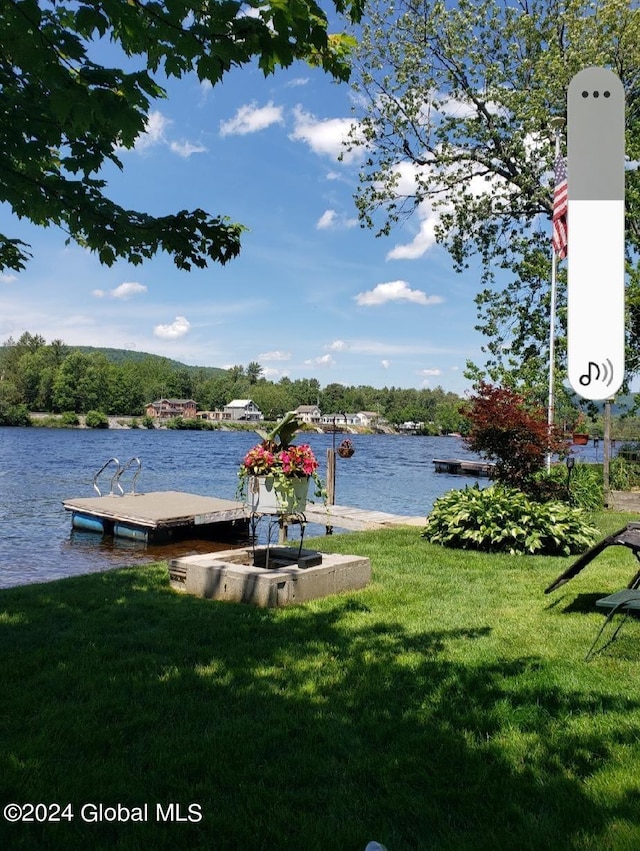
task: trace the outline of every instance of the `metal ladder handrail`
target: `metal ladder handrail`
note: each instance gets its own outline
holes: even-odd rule
[[[124,492],[120,484],[120,477],[135,463],[137,462],[138,468],[133,476],[131,483],[131,494],[135,494],[135,485],[142,468],[142,463],[139,458],[134,456],[127,463],[120,467],[119,471],[115,475],[115,480],[122,493]]]
[[[97,481],[102,472],[111,464],[115,462],[117,468],[116,471],[112,477],[110,483],[110,495],[115,495],[113,490],[114,488],[114,484],[119,488],[121,495],[125,492],[119,484],[118,479],[121,472],[120,463],[117,458],[113,457],[106,461],[93,477],[93,487],[99,496],[103,496],[98,486]]]

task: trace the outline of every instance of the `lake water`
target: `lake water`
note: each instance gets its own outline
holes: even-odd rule
[[[71,515],[61,507],[64,499],[95,496],[92,486],[93,476],[108,458],[115,457],[123,464],[135,455],[142,460],[142,471],[136,483],[136,492],[175,490],[230,499],[235,499],[238,467],[246,451],[258,441],[254,432],[148,430],[79,430],[32,428],[0,428],[0,588],[105,570],[109,568],[164,559],[196,551],[211,551],[211,542],[188,541],[160,548],[71,530]],[[474,479],[433,472],[433,458],[473,458],[459,438],[386,435],[351,435],[356,451],[352,459],[337,458],[336,503],[400,514],[427,516],[436,498],[448,490],[474,483]],[[325,478],[326,450],[333,445],[332,435],[312,434],[304,437],[312,446],[321,465],[320,476]],[[307,535],[322,534],[325,529],[309,524]],[[108,492],[109,476],[100,477]]]

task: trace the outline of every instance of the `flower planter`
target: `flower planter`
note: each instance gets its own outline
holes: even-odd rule
[[[587,445],[589,440],[589,435],[584,433],[573,433],[573,445]]]
[[[285,484],[273,476],[254,476],[249,478],[248,501],[252,512],[268,514],[288,514],[303,513],[306,507],[309,482],[309,477],[303,476],[288,477]]]
[[[343,458],[348,458],[352,457],[355,452],[355,450],[350,440],[345,440],[338,446],[337,451],[338,455]]]

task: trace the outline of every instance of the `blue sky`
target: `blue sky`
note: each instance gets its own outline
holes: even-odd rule
[[[314,377],[324,386],[331,382],[403,387],[437,387],[463,394],[468,385],[462,374],[468,358],[482,363],[473,298],[480,285],[478,273],[454,274],[447,254],[432,243],[428,224],[416,217],[384,239],[359,226],[353,196],[358,176],[358,160],[337,161],[346,129],[352,121],[352,94],[348,84],[337,84],[318,71],[300,65],[266,79],[256,68],[233,72],[219,87],[202,86],[194,76],[168,83],[169,98],[155,103],[147,131],[132,151],[121,152],[125,172],[109,174],[109,196],[131,208],[161,214],[200,207],[213,214],[225,214],[248,227],[240,257],[226,265],[188,273],[177,270],[165,254],[137,267],[122,263],[103,268],[95,256],[73,244],[65,247],[65,234],[56,228],[36,228],[14,218],[6,205],[0,207],[0,232],[31,244],[34,257],[22,274],[0,274],[0,341],[27,331],[74,345],[106,346],[152,352],[195,365],[224,367],[258,361],[268,379]]]

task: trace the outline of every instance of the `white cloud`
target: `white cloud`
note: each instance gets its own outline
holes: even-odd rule
[[[357,225],[357,219],[353,218],[348,218],[344,216],[339,216],[335,210],[329,209],[324,212],[316,224],[316,229],[320,230],[327,229],[349,229]]]
[[[183,316],[177,316],[172,324],[165,325],[159,324],[154,327],[153,332],[154,336],[167,340],[172,340],[180,338],[187,334],[190,329],[190,322]]]
[[[425,306],[440,303],[443,299],[439,296],[428,296],[424,291],[411,289],[407,282],[400,280],[377,284],[373,290],[360,293],[354,297],[359,306],[377,306],[392,301],[407,301]]]
[[[388,369],[392,362],[387,359],[383,359],[381,362],[381,366],[382,365],[384,369]]]
[[[145,126],[145,131],[138,136],[133,149],[138,152],[143,152],[152,147],[162,144],[166,144],[166,137],[165,132],[173,122],[159,111],[155,110],[150,112]]]
[[[9,284],[14,282],[17,280],[17,276],[10,274],[6,273],[2,273],[0,276],[0,283],[4,283]]]
[[[228,135],[245,135],[263,130],[275,123],[283,124],[283,107],[275,106],[271,100],[265,107],[257,107],[255,102],[240,107],[233,118],[220,122],[220,135],[224,137]]]
[[[273,351],[269,351],[262,353],[258,355],[258,360],[271,361],[283,361],[290,360],[292,356],[290,352],[286,352],[278,350]]]
[[[262,372],[263,377],[269,380],[275,380],[281,377],[288,375],[288,371],[279,369],[272,367],[265,367]]]
[[[93,295],[98,298],[109,297],[126,300],[136,295],[147,292],[147,286],[136,282],[124,282],[113,289],[107,291],[99,289],[93,290]]]
[[[417,374],[427,377],[438,376],[442,374],[440,369],[436,368],[429,368],[425,369],[417,370]]]
[[[291,88],[295,87],[299,87],[307,85],[309,81],[309,77],[303,77],[305,78],[299,77],[301,78],[296,78],[286,83],[286,87]]]
[[[336,340],[324,346],[325,350],[329,351],[378,356],[385,359],[389,356],[400,356],[405,357],[409,355],[430,356],[444,354],[466,354],[465,349],[448,348],[427,343],[392,343],[385,341],[361,338],[348,341]],[[385,362],[390,365],[390,360]]]
[[[200,144],[194,144],[185,140],[178,142],[174,141],[170,143],[170,150],[184,158],[188,158],[195,153],[203,153],[207,152],[207,148]]]
[[[418,231],[413,239],[407,244],[398,244],[386,254],[386,259],[417,259],[421,257],[436,244],[435,230],[440,218],[440,214],[434,211],[432,205],[429,201],[422,201],[415,210],[419,221]],[[410,196],[414,195],[418,186],[418,181],[430,172],[429,166],[420,166],[413,163],[404,162],[397,164],[394,168],[396,184],[395,191],[398,196]],[[433,175],[429,179],[433,184]]]
[[[302,141],[307,143],[314,153],[330,157],[336,161],[341,154],[344,162],[349,163],[362,159],[364,152],[361,148],[349,152],[345,149],[344,144],[347,140],[350,128],[357,126],[353,119],[347,118],[338,118],[319,120],[312,114],[304,111],[298,104],[293,110],[294,118],[294,129],[289,138],[295,141]]]
[[[431,248],[436,244],[435,230],[439,220],[439,216],[432,210],[431,206],[425,202],[418,207],[418,214],[421,219],[418,231],[412,241],[406,244],[398,244],[386,254],[387,259],[417,259],[421,257]]]
[[[137,153],[144,153],[152,148],[160,146],[166,146],[174,153],[186,159],[193,154],[206,152],[206,148],[200,144],[195,144],[185,140],[173,141],[168,138],[168,131],[174,122],[158,110],[154,110],[149,115],[145,127],[145,131],[138,136],[135,142],[134,149]]]
[[[335,222],[337,216],[336,211],[332,209],[327,209],[322,215],[316,224],[316,228],[320,230],[330,228]]]
[[[113,298],[128,299],[138,294],[147,293],[147,286],[138,282],[124,282],[110,292]]]
[[[429,200],[425,200],[415,208],[419,223],[418,232],[409,243],[397,245],[387,253],[387,259],[416,259],[421,257],[430,249],[436,245],[435,231],[443,213],[452,210],[452,204],[439,201],[437,211]],[[428,164],[424,166],[403,162],[394,167],[396,183],[393,188],[397,197],[410,196],[415,195],[419,180],[429,187],[434,197],[441,197],[443,189],[441,175]],[[494,176],[488,178],[475,172],[470,179],[464,178],[464,188],[475,199],[486,195],[507,202],[509,191],[513,189],[502,177]],[[537,156],[535,140],[532,136],[529,141],[529,156]]]
[[[328,367],[332,367],[335,363],[335,359],[329,354],[319,356],[313,359],[308,359],[304,361],[304,365],[310,366],[311,365],[315,366]]]
[[[452,97],[446,94],[441,95],[437,94],[437,111],[445,115],[460,119],[470,118],[478,114],[479,110],[475,103]],[[484,108],[491,114],[498,114],[503,107],[499,102],[489,100],[484,102]]]

